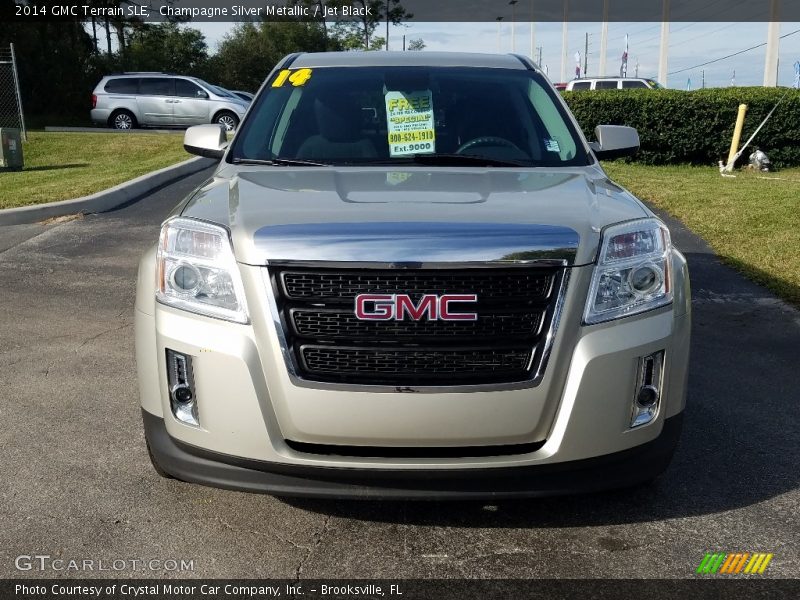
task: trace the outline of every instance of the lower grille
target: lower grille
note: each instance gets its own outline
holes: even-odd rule
[[[296,267],[288,266],[270,266],[270,278],[293,370],[301,378],[312,381],[395,386],[433,385],[442,386],[522,382],[531,379],[540,369],[545,352],[545,338],[554,314],[564,275],[564,268],[544,267],[433,269],[349,269]],[[477,314],[477,320],[446,321],[429,318],[373,321],[359,320],[355,315],[355,298],[361,294],[407,294],[416,304],[427,294],[476,294],[478,299],[459,308]]]
[[[351,446],[307,443],[286,440],[287,446],[299,452],[327,456],[383,458],[461,458],[503,456],[512,456],[532,453],[540,449],[545,445],[546,441],[508,445],[439,447],[399,447]]]
[[[477,378],[485,381],[502,381],[506,376],[526,371],[531,355],[531,349],[487,349],[457,350],[438,348],[392,350],[332,347],[318,347],[302,347],[301,352],[304,365],[309,372],[359,376],[366,375],[371,377],[403,382],[407,379],[418,383],[435,381],[455,374],[464,380]]]

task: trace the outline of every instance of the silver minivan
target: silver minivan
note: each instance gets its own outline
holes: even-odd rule
[[[216,123],[222,125],[229,131],[235,130],[247,109],[248,103],[198,78],[157,73],[126,73],[118,75],[105,76],[97,85],[92,95],[91,119],[94,123],[116,129],[126,130],[138,127],[186,127],[194,125]]]

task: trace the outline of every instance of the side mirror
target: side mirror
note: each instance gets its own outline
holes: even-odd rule
[[[189,127],[186,131],[184,138],[184,149],[189,153],[209,158],[221,159],[228,144],[226,131],[223,126],[215,124],[206,124]]]
[[[203,90],[197,90],[196,95],[197,98],[204,99],[208,99],[209,97],[208,93]]]
[[[590,147],[594,152],[598,160],[605,160],[618,158],[635,155],[638,151],[640,146],[640,139],[637,130],[634,128],[625,126],[603,125],[599,125],[595,129],[596,142],[590,142]]]

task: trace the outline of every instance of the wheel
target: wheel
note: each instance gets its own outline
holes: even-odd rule
[[[113,129],[124,130],[129,130],[137,127],[136,119],[132,113],[126,110],[120,110],[113,112],[109,119],[109,124]]]
[[[216,115],[214,122],[225,127],[226,131],[234,131],[238,127],[239,121],[238,117],[234,113],[227,111],[222,111]]]
[[[149,444],[147,444],[147,449],[149,458],[154,469],[159,476],[166,479],[175,479],[174,477],[165,471],[163,469],[156,460],[151,451]]]

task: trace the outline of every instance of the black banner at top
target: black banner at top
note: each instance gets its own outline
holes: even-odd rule
[[[730,0],[530,0],[401,0],[400,4],[411,16],[407,21],[420,22],[564,22],[662,22],[791,22],[800,21],[800,0],[752,0],[741,2]],[[276,21],[290,19],[336,22],[382,16],[385,0],[123,0],[116,2],[86,0],[77,2],[50,0],[0,0],[0,19],[26,21],[47,20],[134,19],[150,22],[160,22],[172,20],[206,22]]]

